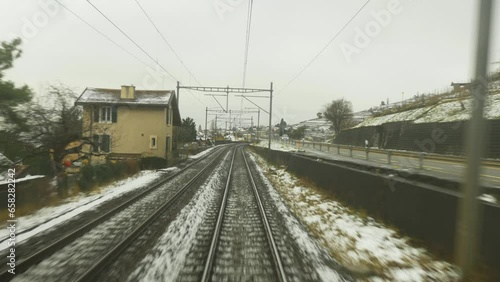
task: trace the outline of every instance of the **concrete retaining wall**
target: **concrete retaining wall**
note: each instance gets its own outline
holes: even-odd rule
[[[421,240],[433,249],[446,255],[450,255],[453,253],[457,207],[460,194],[454,189],[443,189],[444,186],[454,187],[458,185],[451,183],[438,187],[433,184],[418,182],[400,177],[391,177],[366,170],[361,167],[350,167],[345,164],[313,160],[295,154],[279,151],[269,151],[263,148],[255,148],[255,151],[264,157],[269,157],[272,163],[287,166],[288,170],[298,176],[307,178],[326,191],[333,193],[339,199],[354,207],[366,210],[369,215],[379,218],[390,224],[395,226],[408,235]],[[500,207],[484,204],[484,213],[482,255],[484,260],[498,270],[500,266]]]
[[[364,141],[369,140],[370,146],[378,147],[382,149],[391,149],[442,154],[463,155],[464,147],[464,136],[468,121],[460,121],[458,122],[434,123],[425,123],[417,124],[410,122],[401,122],[387,123],[382,125],[349,129],[343,131],[335,138],[335,143],[339,144],[359,146],[364,146]],[[500,142],[493,142],[500,139],[500,120],[488,120],[487,125],[489,129],[489,139],[486,148],[486,157],[491,158],[500,158]]]

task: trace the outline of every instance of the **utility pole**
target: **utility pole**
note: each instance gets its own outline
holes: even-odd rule
[[[215,129],[214,140],[216,140],[218,135],[217,121],[218,115],[215,115]]]
[[[478,255],[480,248],[480,243],[482,224],[482,205],[478,198],[482,193],[480,185],[481,159],[484,153],[485,135],[486,135],[485,122],[483,115],[488,83],[487,70],[491,23],[491,15],[493,8],[493,0],[481,0],[479,8],[478,26],[476,52],[475,76],[471,88],[472,112],[465,141],[466,147],[466,168],[463,185],[463,197],[459,205],[457,221],[456,237],[455,244],[456,262],[461,267],[463,280],[467,280],[476,267]]]
[[[260,109],[258,109],[258,114],[257,129],[257,141],[260,141],[259,133],[260,121]]]
[[[229,90],[229,86],[227,84],[226,91],[226,112],[229,110],[228,105]]]
[[[205,123],[205,141],[207,141],[207,125],[208,111],[208,107],[206,107]]]
[[[180,91],[179,93],[180,89],[180,84],[178,80],[177,82],[177,88],[176,86],[177,94],[177,102],[179,108],[180,106]]]
[[[272,131],[272,107],[273,89],[273,82],[271,82],[270,85],[270,103],[269,120],[269,133],[268,148],[270,151],[271,147]]]

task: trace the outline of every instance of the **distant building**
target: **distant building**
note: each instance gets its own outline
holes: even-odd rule
[[[172,156],[172,151],[176,150],[177,140],[175,127],[181,125],[181,119],[176,97],[174,90],[135,90],[135,86],[122,86],[121,89],[86,88],[74,104],[83,106],[82,123],[82,136],[90,139],[95,146],[87,145],[81,150],[92,154],[92,163],[100,162],[110,158],[123,158],[160,157],[169,160]]]
[[[470,87],[471,83],[456,83],[452,82],[451,85],[453,87],[453,91],[455,92],[460,91],[464,89],[468,89],[466,88]]]

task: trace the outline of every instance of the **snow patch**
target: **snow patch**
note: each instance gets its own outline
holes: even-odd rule
[[[222,170],[223,166],[219,165],[212,177],[201,187],[193,198],[188,204],[178,215],[174,221],[170,224],[165,232],[158,240],[156,244],[148,254],[139,264],[135,271],[129,276],[128,281],[175,281],[183,266],[188,253],[195,239],[196,234],[203,220],[203,216],[210,206],[212,200],[215,196],[215,190],[219,187],[223,172]],[[225,160],[219,163],[224,163]]]
[[[283,169],[278,169],[272,166],[263,165],[263,159],[257,156],[264,171],[273,171],[268,174],[273,183],[276,190],[270,188],[271,194],[276,193],[273,198],[279,198],[278,192],[288,206],[303,223],[319,237],[321,242],[340,263],[355,273],[372,274],[367,281],[458,281],[459,273],[454,266],[446,262],[433,260],[425,249],[412,247],[409,243],[408,239],[400,236],[394,231],[377,222],[373,218],[359,216],[355,212],[339,203],[328,198],[319,193],[313,188],[305,187],[297,185],[297,180]]]

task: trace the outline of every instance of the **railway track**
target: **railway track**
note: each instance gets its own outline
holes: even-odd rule
[[[16,276],[35,266],[32,274],[38,280],[43,277],[49,278],[50,281],[88,281],[104,267],[115,257],[120,254],[133,239],[162,212],[177,199],[198,180],[209,171],[228,150],[230,146],[225,146],[197,160],[181,170],[155,184],[121,203],[114,208],[59,238],[50,244],[23,258],[18,260],[16,264]],[[166,184],[182,175],[189,169],[199,171],[194,177],[190,177],[190,181],[179,189],[175,187],[165,188]],[[0,276],[0,281],[8,281],[14,277],[6,271],[1,271]],[[46,265],[56,265],[59,261],[59,272],[53,268]],[[196,168],[208,160],[208,164],[204,165],[202,169]],[[21,280],[32,280],[28,277],[18,276]],[[77,270],[71,269],[71,264],[77,265]],[[41,269],[36,270],[36,264],[41,264]],[[85,235],[88,242],[82,242]],[[125,229],[120,227],[129,226]],[[49,258],[53,259],[45,262]]]
[[[201,279],[201,281],[236,281],[252,279],[259,281],[288,281],[283,265],[264,207],[242,147],[234,151],[226,184],[224,190],[217,217]]]
[[[291,233],[283,222],[282,211],[278,211],[270,197],[268,188],[253,161],[250,166],[244,151],[244,146],[228,146],[215,152],[209,157],[190,166],[191,174],[179,173],[166,179],[155,188],[136,200],[128,199],[121,209],[89,226],[81,228],[38,251],[30,258],[18,261],[16,273],[16,281],[116,281],[150,279],[154,280],[203,281],[318,281],[327,268],[339,281],[350,280],[348,276],[336,272],[339,268],[325,256],[316,251],[308,252],[314,248],[311,244],[305,250],[296,243],[304,239],[296,232]],[[171,245],[158,244],[159,239],[166,234],[171,238],[181,234],[180,240],[191,238],[181,244],[185,246],[180,257],[176,257],[177,264],[167,263],[170,268],[161,263],[164,257],[157,256],[158,250],[172,253],[173,257],[180,255],[174,250],[182,250]],[[183,222],[185,213],[198,214],[198,218]],[[194,225],[190,236],[183,235],[189,226]],[[0,277],[0,282],[14,278],[10,275]]]

